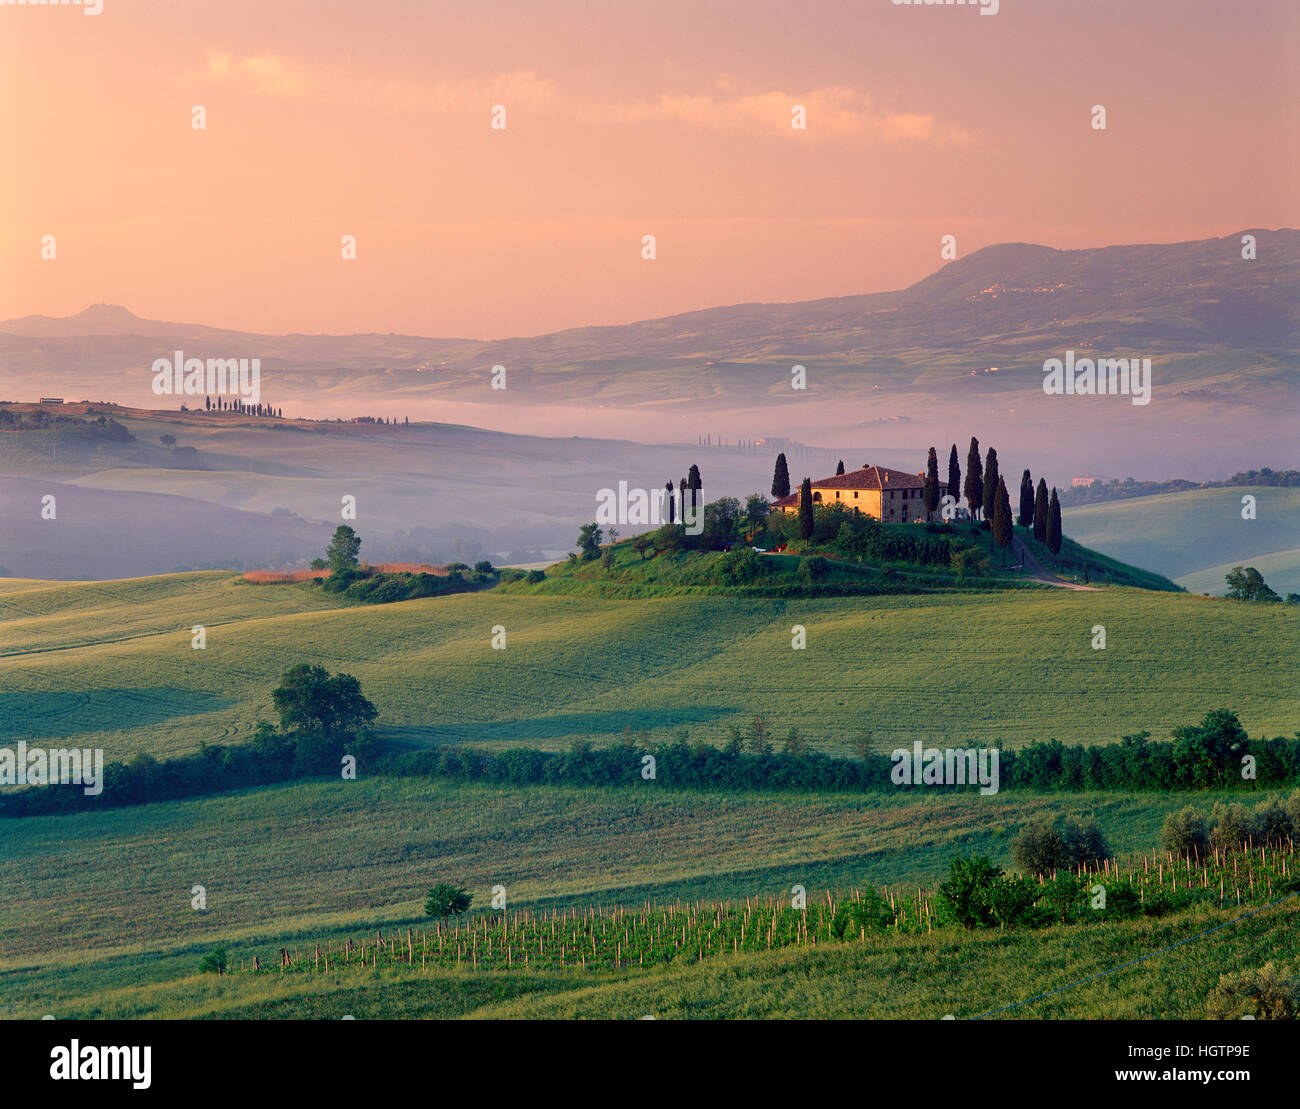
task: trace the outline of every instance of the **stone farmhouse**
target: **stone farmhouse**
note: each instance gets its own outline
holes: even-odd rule
[[[880,466],[865,465],[860,469],[811,482],[814,506],[840,504],[857,512],[872,516],[886,523],[909,522],[925,518],[923,496],[924,482],[923,475],[904,472]],[[789,495],[775,500],[773,509],[797,514],[800,495],[797,489]]]

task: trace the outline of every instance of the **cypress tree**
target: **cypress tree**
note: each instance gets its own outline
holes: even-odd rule
[[[926,476],[924,480],[923,499],[927,514],[927,520],[931,520],[938,506],[940,497],[940,488],[938,474],[936,448],[930,447],[928,455]]]
[[[1036,489],[1033,522],[1033,534],[1036,541],[1043,544],[1046,540],[1049,504],[1046,484],[1044,479],[1040,478]]]
[[[1006,567],[1006,552],[1013,538],[1012,516],[1008,492],[1004,480],[999,477],[994,506],[992,526],[992,533],[998,544],[1002,549],[1002,567]]]
[[[954,443],[951,448],[948,464],[948,475],[947,494],[953,498],[954,504],[959,503],[961,498],[961,475],[956,444]]]
[[[1053,556],[1053,569],[1056,569],[1056,559],[1061,549],[1062,537],[1061,510],[1056,488],[1052,487],[1046,533],[1046,543]]]
[[[845,465],[842,459],[838,463],[836,472],[836,476],[843,475],[845,472]]]
[[[983,497],[982,504],[984,520],[991,524],[993,519],[996,505],[998,482],[1000,478],[996,450],[990,446],[987,452],[986,461],[983,474]]]
[[[1030,471],[1027,467],[1023,472],[1020,488],[1019,503],[1019,516],[1018,523],[1021,528],[1028,528],[1032,526],[1034,514],[1034,488]]]
[[[781,498],[789,495],[791,488],[786,454],[783,452],[778,454],[775,465],[771,493],[774,498]]]
[[[984,491],[978,438],[972,437],[967,459],[967,470],[964,488],[964,495],[968,504],[972,520],[977,519],[982,508]]]
[[[667,520],[670,524],[675,522],[675,504],[673,495],[674,491],[673,484],[670,479],[666,484],[665,489],[668,513]]]
[[[815,525],[815,517],[814,513],[810,478],[806,477],[801,484],[799,498],[799,528],[802,539],[806,541],[812,538]]]
[[[702,480],[698,465],[692,464],[688,472],[687,483],[692,499],[692,506],[693,518],[698,518],[698,514],[702,509],[702,499],[701,495],[702,485]]]

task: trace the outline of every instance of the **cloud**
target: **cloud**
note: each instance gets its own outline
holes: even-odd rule
[[[496,103],[537,114],[548,113],[593,126],[633,126],[657,124],[720,132],[791,137],[809,141],[841,141],[970,146],[980,134],[926,113],[890,111],[876,106],[870,93],[839,84],[797,92],[774,90],[746,92],[734,77],[716,77],[711,90],[698,93],[662,93],[654,97],[593,99],[568,92],[534,71],[511,71],[486,80],[471,79],[430,82],[388,78],[354,77],[347,73],[326,73],[293,59],[269,53],[241,57],[212,51],[208,56],[208,76],[258,94],[369,105],[379,110],[434,114],[480,113]],[[806,131],[791,128],[792,110],[797,104],[806,110]]]
[[[208,55],[208,72],[210,77],[235,83],[249,91],[285,97],[300,97],[310,94],[316,85],[313,73],[305,66],[291,58],[269,53],[240,57],[227,53],[210,51]]]

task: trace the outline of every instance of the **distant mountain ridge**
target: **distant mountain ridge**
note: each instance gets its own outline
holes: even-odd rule
[[[266,357],[290,363],[325,359],[336,365],[437,355],[452,367],[508,358],[532,364],[617,357],[758,357],[795,346],[808,353],[888,352],[1028,338],[1045,329],[1077,326],[1080,342],[1111,345],[1166,343],[1193,348],[1293,349],[1300,344],[1300,230],[1246,230],[1221,238],[1171,244],[1140,244],[1069,250],[1024,243],[993,244],[952,262],[904,290],[780,304],[749,303],[703,309],[627,324],[574,328],[538,336],[480,340],[367,333],[344,335],[262,335],[203,325],[144,320],[119,305],[96,304],[70,317],[31,316],[0,322],[0,335],[55,340],[97,336],[223,340],[241,347],[255,341]],[[1254,234],[1259,255],[1252,261],[1243,260],[1241,238]]]

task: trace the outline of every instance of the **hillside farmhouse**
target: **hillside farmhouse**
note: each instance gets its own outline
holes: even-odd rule
[[[811,482],[813,505],[839,504],[888,523],[913,521],[924,518],[925,512],[922,495],[924,487],[923,476],[878,466],[865,465],[860,469]],[[775,500],[773,509],[796,514],[799,506],[798,489],[789,495]]]

